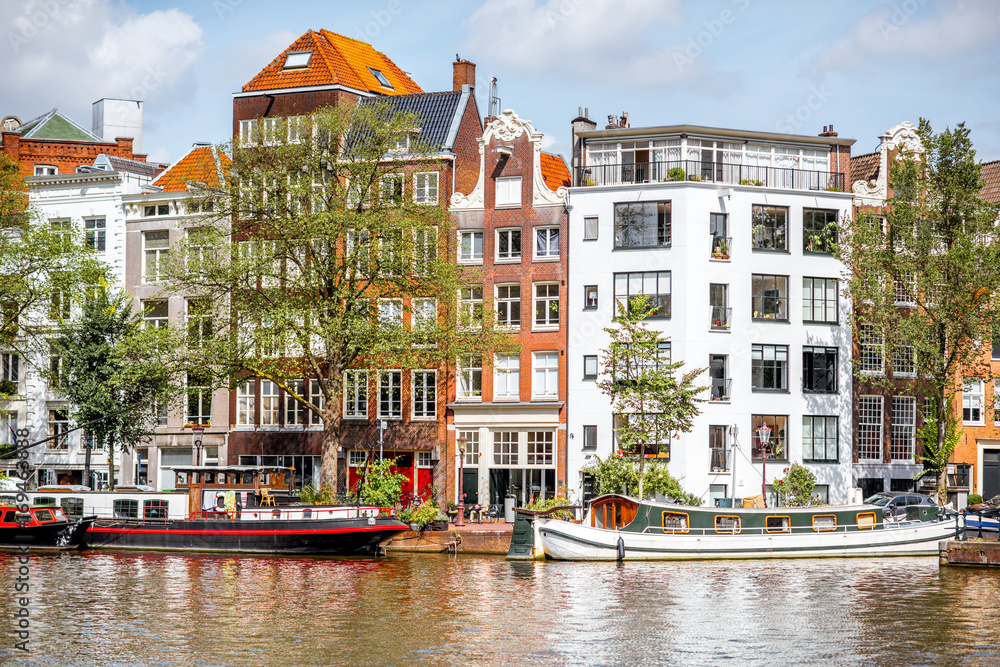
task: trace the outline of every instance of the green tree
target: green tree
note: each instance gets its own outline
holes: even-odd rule
[[[214,213],[197,221],[167,261],[168,282],[175,293],[203,296],[213,322],[213,335],[199,340],[208,367],[231,386],[256,378],[272,381],[323,426],[321,483],[336,492],[345,371],[400,368],[437,369],[439,382],[458,357],[477,356],[507,345],[480,304],[460,304],[459,297],[477,275],[451,262],[456,235],[446,209],[415,201],[412,177],[402,177],[407,164],[427,158],[432,150],[419,141],[419,118],[374,104],[326,108],[304,119],[257,127],[258,144],[234,146],[229,186],[217,192],[206,192]],[[366,404],[369,392],[378,390],[379,378],[372,373],[351,395]],[[443,396],[435,396],[440,411]]]
[[[784,469],[785,477],[775,480],[772,485],[781,505],[786,506],[806,506],[812,504],[812,492],[815,486],[816,479],[814,474],[798,462],[792,462],[789,468]]]
[[[596,493],[617,493],[642,497],[641,486],[648,497],[659,493],[684,505],[701,506],[701,498],[684,490],[680,482],[670,474],[666,464],[660,461],[654,460],[644,469],[640,478],[640,468],[636,465],[633,457],[615,453],[603,459],[596,455],[593,461],[582,469],[594,477],[595,489]]]
[[[939,503],[946,502],[946,466],[958,440],[954,400],[966,377],[991,378],[986,347],[1000,325],[1000,246],[996,236],[997,207],[979,197],[983,182],[970,135],[963,123],[936,135],[928,121],[921,118],[917,131],[923,149],[915,152],[901,147],[898,160],[890,160],[889,179],[891,195],[884,204],[884,218],[864,213],[844,223],[837,253],[849,268],[846,292],[854,302],[854,327],[859,334],[860,354],[854,370],[865,381],[886,383],[882,369],[874,367],[887,362],[890,376],[914,377],[914,383],[925,388],[931,399],[919,437],[924,453],[917,458],[938,476]]]
[[[120,291],[110,295],[106,289],[96,289],[84,300],[79,318],[64,322],[52,350],[62,358],[58,374],[50,374],[49,379],[70,402],[72,420],[81,424],[98,420],[86,427],[86,433],[105,446],[108,453],[110,486],[114,488],[114,451],[127,452],[150,437],[156,425],[155,405],[164,405],[178,389],[172,381],[175,376],[173,364],[166,361],[163,352],[170,349],[163,331],[143,328],[141,314],[133,313],[130,297]]]
[[[616,416],[616,437],[620,451],[639,457],[638,474],[638,493],[641,497],[644,491],[646,453],[658,453],[658,446],[667,443],[675,433],[690,431],[694,419],[700,412],[698,394],[707,388],[695,386],[695,380],[705,369],[699,368],[677,376],[684,362],[670,362],[667,341],[659,332],[650,328],[645,320],[655,310],[649,306],[648,296],[629,298],[628,304],[617,303],[618,316],[613,326],[605,329],[611,339],[610,346],[601,353],[601,372],[597,385],[611,400],[612,413]]]

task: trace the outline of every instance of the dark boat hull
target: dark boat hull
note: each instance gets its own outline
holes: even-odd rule
[[[84,541],[86,532],[94,521],[96,517],[86,517],[79,519],[65,521],[15,527],[0,527],[0,551],[12,551],[21,552],[26,548],[30,552],[63,551],[79,549]]]
[[[345,519],[256,521],[219,519],[206,520],[202,519],[174,521],[161,524],[103,520],[95,523],[88,532],[85,539],[87,548],[130,549],[176,551],[199,551],[241,553],[268,553],[330,555],[345,555],[375,552],[381,543],[409,527],[390,517]]]

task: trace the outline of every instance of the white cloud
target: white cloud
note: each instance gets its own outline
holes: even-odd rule
[[[463,23],[468,35],[462,48],[480,58],[526,72],[584,76],[590,81],[611,83],[640,82],[649,85],[695,80],[703,75],[708,66],[701,57],[728,26],[719,22],[719,34],[712,34],[705,25],[690,26],[691,35],[684,32],[684,16],[681,0],[488,0]],[[665,44],[667,32],[683,36]],[[701,32],[705,32],[700,46],[696,42]]]
[[[929,0],[903,0],[877,9],[860,18],[848,31],[820,53],[815,61],[816,68],[825,69],[850,70],[861,67],[870,70],[874,59],[897,58],[916,58],[933,61],[948,61],[994,43],[1000,36],[1000,11],[993,0],[971,0],[935,4]]]
[[[0,98],[16,108],[4,109],[3,113],[31,114],[58,106],[84,125],[89,125],[89,103],[104,97],[138,98],[160,109],[171,106],[190,96],[198,84],[192,68],[203,51],[202,29],[191,16],[176,9],[158,10],[143,14],[112,0],[27,0],[20,10],[0,15],[0,33],[8,51],[5,55],[4,75],[0,83]]]

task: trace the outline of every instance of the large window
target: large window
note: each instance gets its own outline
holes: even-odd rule
[[[211,301],[207,299],[190,299],[186,301],[187,311],[187,336],[189,348],[202,348],[212,338],[212,316]]]
[[[497,285],[496,292],[497,324],[501,326],[519,327],[521,322],[521,315],[520,311],[521,303],[521,289],[519,284],[513,284],[509,285]]]
[[[305,398],[305,384],[304,380],[292,380],[287,384],[292,391],[285,391],[284,395],[285,399],[284,418],[284,422],[286,426],[302,426],[305,422],[305,405],[294,397]]]
[[[671,242],[671,202],[632,202],[615,204],[615,248],[646,247],[656,247],[669,246]]]
[[[725,471],[729,469],[727,456],[728,444],[727,440],[728,426],[724,425],[709,425],[709,434],[710,466],[711,472],[716,472]]]
[[[526,465],[550,466],[554,463],[555,439],[555,431],[528,431],[527,439]]]
[[[982,379],[976,378],[966,378],[963,387],[963,423],[975,424],[979,424],[983,423],[984,388],[984,383]]]
[[[459,232],[459,240],[458,259],[460,263],[482,263],[483,257],[483,230],[464,230]]]
[[[838,279],[828,278],[803,277],[803,321],[807,322],[836,324],[838,320]]]
[[[807,392],[824,393],[836,393],[838,389],[838,352],[837,348],[817,347],[803,347],[803,390]]]
[[[249,426],[255,424],[255,390],[254,381],[250,380],[237,385],[237,426]]]
[[[379,400],[378,417],[385,419],[400,419],[402,415],[402,372],[397,370],[382,371],[379,376]]]
[[[463,449],[465,453],[465,467],[478,467],[480,456],[480,434],[478,430],[470,430],[468,431],[458,431],[456,439],[460,449]]]
[[[670,452],[670,433],[661,429],[660,415],[652,413],[644,414],[616,414],[613,418],[613,435],[615,448],[625,450],[628,454],[635,455],[640,454],[640,445],[633,443],[629,449],[621,439],[620,430],[624,424],[631,424],[633,428],[641,428],[650,439],[645,446],[645,453],[649,455],[656,455],[660,458],[669,458]]]
[[[204,425],[210,425],[211,421],[212,389],[209,374],[201,372],[188,372],[187,377],[187,395],[188,399],[186,423]]]
[[[495,465],[510,466],[516,466],[518,462],[519,433],[515,431],[495,431],[493,448]]]
[[[752,388],[756,391],[787,391],[788,387],[787,381],[788,361],[788,346],[778,345],[754,344],[752,348]]]
[[[907,341],[900,338],[895,341],[892,352],[893,364],[892,368],[893,376],[897,378],[916,378],[916,357],[914,348]]]
[[[19,356],[16,352],[8,351],[2,351],[0,354],[0,380],[12,383],[16,386],[19,380]],[[5,393],[17,393],[16,387],[14,391]]]
[[[560,287],[558,283],[534,283],[535,296],[534,300],[535,306],[535,313],[534,326],[539,327],[557,327],[559,323],[559,291]]]
[[[763,458],[763,454],[766,448],[767,459],[787,460],[787,415],[762,415],[754,414],[751,419],[752,458]],[[765,424],[770,430],[769,438],[766,444],[761,442],[759,429]]]
[[[322,386],[319,380],[313,379],[310,382],[310,400],[312,404],[318,408],[321,413],[324,408],[326,398],[323,393]],[[311,426],[323,426],[323,421],[321,414],[311,411],[310,422]]]
[[[473,285],[461,289],[459,297],[459,323],[463,326],[476,326],[481,325],[483,312],[483,289],[481,285]]]
[[[496,194],[495,205],[498,207],[519,207],[521,204],[522,179],[519,175],[514,177],[502,177],[496,179]]]
[[[413,371],[413,386],[412,391],[413,395],[412,418],[417,419],[430,419],[436,417],[436,395],[437,389],[436,372],[432,370]]]
[[[85,244],[96,252],[104,253],[106,249],[106,221],[104,217],[98,218],[85,218],[84,222],[85,228]]]
[[[520,356],[516,354],[496,355],[494,366],[494,400],[513,399],[519,398],[520,388]]]
[[[883,396],[860,396],[858,403],[858,457],[860,461],[882,461],[883,406]]]
[[[752,210],[752,222],[753,248],[760,250],[787,250],[787,226],[788,208],[760,205],[753,205]]]
[[[269,380],[261,380],[260,384],[261,394],[260,426],[275,426],[279,424],[279,389],[276,383]]]
[[[64,451],[68,449],[67,435],[65,435],[69,429],[69,412],[68,408],[64,406],[54,407],[50,405],[48,409],[48,437],[53,438],[46,443],[46,448],[52,450],[60,450]]]
[[[474,355],[466,355],[458,359],[457,370],[457,398],[467,400],[479,400],[482,396],[482,362],[481,357]]]
[[[893,461],[898,461],[912,463],[914,455],[914,438],[916,426],[916,397],[898,396],[893,396],[893,405],[890,454]]]
[[[752,310],[754,319],[788,321],[788,276],[752,274]]]
[[[862,323],[859,328],[859,340],[860,372],[867,374],[882,374],[884,369],[884,352],[885,345],[883,333],[872,324]]]
[[[558,227],[535,228],[535,259],[558,259],[560,252],[560,231]]]
[[[418,204],[437,204],[438,200],[438,172],[423,172],[414,174],[414,201]]]
[[[533,384],[533,396],[541,398],[558,398],[559,352],[534,352]]]
[[[428,277],[432,269],[433,263],[437,256],[437,228],[433,226],[425,226],[414,229],[413,270],[415,275]]]
[[[143,324],[145,329],[163,329],[167,327],[169,318],[168,301],[164,300],[146,300],[142,301],[143,315]]]
[[[151,283],[156,282],[165,276],[165,269],[164,262],[169,245],[169,231],[160,231],[144,232],[143,237],[144,267],[143,274],[145,283]]]
[[[667,271],[654,272],[615,273],[614,277],[615,291],[615,299],[625,307],[628,313],[631,308],[631,302],[640,296],[647,296],[646,307],[650,311],[649,318],[669,318],[671,313],[671,272]]]
[[[496,232],[496,260],[499,262],[515,262],[520,260],[521,256],[521,229],[516,228],[514,229],[501,229]]]
[[[411,305],[411,326],[415,344],[422,345],[435,344],[437,325],[437,302],[433,299],[427,299],[413,298]]]
[[[364,370],[350,370],[345,372],[344,381],[344,394],[345,398],[344,413],[344,418],[368,418],[368,372]]]
[[[803,252],[823,253],[828,254],[833,252],[833,248],[837,241],[837,211],[831,210],[804,208],[803,213]]]
[[[802,458],[806,461],[813,461],[836,462],[838,458],[838,416],[822,416],[804,415],[802,423]]]

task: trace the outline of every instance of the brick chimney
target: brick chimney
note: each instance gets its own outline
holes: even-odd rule
[[[453,64],[453,91],[461,91],[464,85],[475,86],[476,78],[476,64],[459,58]]]
[[[834,127],[832,124],[828,126],[823,126],[823,131],[817,136],[824,137],[838,137],[838,132],[834,131]]]

